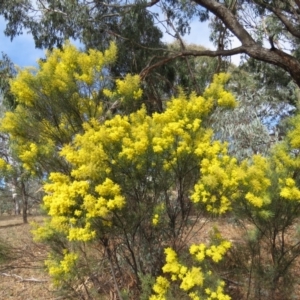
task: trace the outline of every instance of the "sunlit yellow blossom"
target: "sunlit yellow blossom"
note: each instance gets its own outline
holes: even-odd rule
[[[182,280],[180,287],[182,290],[187,291],[194,287],[195,286],[202,286],[203,284],[203,275],[200,268],[192,267],[192,269],[186,273]]]
[[[153,287],[154,292],[158,294],[159,297],[164,297],[168,289],[170,284],[168,280],[165,278],[161,276],[160,276],[156,278],[156,282]],[[152,299],[165,299],[163,298],[149,298]],[[156,296],[151,296],[154,297]]]
[[[159,222],[159,215],[157,214],[155,214],[152,220],[152,223],[155,227]]]
[[[61,280],[65,278],[68,278],[69,274],[74,267],[79,256],[75,253],[65,251],[64,256],[62,260],[58,261],[51,255],[50,254],[48,258],[45,262],[46,267],[48,268],[49,274],[53,277],[54,281],[55,284],[59,284],[59,280]]]

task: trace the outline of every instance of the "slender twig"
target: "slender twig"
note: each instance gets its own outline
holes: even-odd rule
[[[0,273],[0,275],[8,277],[13,277],[17,279],[21,282],[30,282],[41,283],[46,282],[49,280],[37,279],[32,277],[30,278],[24,278],[16,274]]]
[[[149,73],[149,72],[156,68],[168,63],[171,61],[181,57],[194,56],[203,56],[216,57],[221,55],[222,56],[230,56],[232,55],[245,53],[245,46],[241,46],[236,48],[225,50],[199,50],[201,51],[193,50],[188,50],[182,51],[169,57],[161,58],[161,60],[151,65],[149,65],[140,72],[140,76],[143,80]],[[151,59],[154,61],[155,57]]]
[[[110,251],[107,244],[106,246],[105,244],[105,248],[109,262],[110,267],[111,271],[111,272],[117,293],[120,300],[123,300],[123,298],[118,285],[115,274],[113,267],[113,265],[111,259]]]

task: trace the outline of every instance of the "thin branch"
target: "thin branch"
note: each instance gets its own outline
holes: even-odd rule
[[[186,50],[171,56],[164,58],[161,60],[151,65],[150,61],[149,65],[140,72],[140,77],[143,79],[147,77],[148,73],[154,69],[170,62],[171,61],[181,57],[195,56],[193,57],[204,56],[214,57],[221,56],[230,56],[238,54],[246,53],[244,45],[239,47],[227,50],[204,50],[200,51],[196,50]],[[151,61],[152,61],[157,57],[153,57]]]
[[[8,277],[13,277],[17,279],[21,282],[30,282],[41,283],[48,282],[48,280],[38,279],[32,277],[30,278],[24,278],[20,276],[15,274],[1,273],[0,274],[0,275]]]
[[[205,8],[211,12],[221,20],[224,24],[239,40],[244,46],[248,46],[256,44],[255,40],[253,39],[249,33],[238,20],[236,16],[230,9],[226,7],[222,4],[215,0],[193,0],[195,3]]]
[[[108,246],[109,245],[105,245],[105,248],[109,262],[110,267],[112,276],[113,278],[114,283],[118,296],[120,300],[124,300],[123,299],[121,292],[119,288],[115,274],[114,267],[113,269],[113,264],[111,258],[110,250]]]
[[[300,86],[300,63],[296,58],[289,54],[278,49],[267,49],[262,46],[253,39],[249,33],[238,20],[234,14],[227,8],[222,4],[215,0],[193,0],[194,2],[208,10],[220,19],[224,24],[236,37],[242,44],[242,46],[234,49],[225,51],[225,54],[217,52],[208,54],[206,55],[211,56],[217,56],[214,54],[221,55],[232,55],[241,53],[245,53],[251,57],[255,59],[269,63],[277,66],[282,68],[288,72],[295,81],[298,86]],[[168,62],[172,59],[167,59]],[[236,52],[237,48],[239,51]]]
[[[289,21],[289,19],[282,13],[280,9],[277,8],[272,5],[267,4],[267,3],[255,0],[254,1],[255,3],[262,6],[263,7],[274,13],[278,18],[285,26],[288,31],[294,36],[300,38],[300,33],[299,29],[295,27],[293,23]]]
[[[61,14],[65,16],[69,16],[67,14],[59,10],[53,9],[48,8],[50,7],[46,7],[44,3],[40,0],[38,2],[41,4],[44,9],[45,10],[49,12],[53,12]]]
[[[150,2],[146,2],[145,4],[140,3],[138,4],[133,3],[135,4],[120,5],[104,3],[105,2],[101,2],[101,5],[112,8],[118,8],[122,9],[126,8],[130,8],[138,6],[138,5],[145,8],[148,8],[153,6],[159,2],[161,1],[159,0],[154,0]]]
[[[182,38],[178,31],[176,29],[172,21],[167,16],[167,23],[175,33],[175,38],[179,41],[180,45],[180,49],[181,51],[185,51],[186,49],[186,47]],[[195,75],[191,68],[189,58],[190,57],[186,56],[185,59],[187,66],[189,72],[191,77],[194,84],[194,87],[198,95],[200,92],[199,88],[197,84],[197,79],[196,81]],[[165,11],[165,8],[164,9]]]

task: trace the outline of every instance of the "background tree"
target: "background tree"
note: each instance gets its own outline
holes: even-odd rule
[[[70,38],[80,39],[87,47],[97,48],[101,50],[108,45],[110,40],[116,40],[120,50],[120,61],[116,68],[118,76],[131,72],[141,72],[143,78],[147,78],[154,69],[163,66],[175,59],[188,56],[219,56],[226,57],[236,54],[246,54],[254,59],[275,65],[288,73],[298,86],[300,82],[300,67],[297,57],[299,35],[298,30],[298,13],[299,7],[296,1],[260,1],[246,0],[218,1],[200,0],[188,2],[174,1],[156,1],[141,3],[134,2],[127,4],[120,1],[111,2],[87,1],[74,2],[69,0],[61,1],[51,1],[41,0],[34,2],[24,0],[20,2],[15,0],[8,3],[4,0],[0,4],[0,12],[7,21],[6,34],[12,38],[21,33],[24,28],[31,32],[38,47],[50,48],[54,46],[61,46],[64,40]],[[196,16],[202,21],[208,20],[210,16],[216,49],[212,50],[187,49],[181,48],[176,53],[167,51],[160,41],[161,35],[155,24],[156,18],[176,37],[181,41],[181,36],[189,31],[190,22]],[[146,8],[158,6],[165,18],[164,22],[160,21],[157,15]],[[171,78],[167,67],[159,69],[160,79],[165,78],[166,82]],[[241,45],[235,48],[231,48],[233,38],[239,40]],[[124,61],[122,52],[130,59]],[[159,80],[148,80],[152,83]],[[151,100],[151,92],[147,100]]]
[[[18,168],[17,157],[13,156],[10,144],[9,136],[3,132],[1,132],[1,176],[2,188],[1,195],[2,193],[1,209],[3,212],[10,213],[20,214],[22,201],[23,206],[23,219],[25,224],[27,221],[27,207],[28,201],[27,194],[25,190],[25,186],[24,179],[22,179],[23,185],[19,182],[21,178],[19,175],[23,172]],[[13,110],[16,105],[15,98],[10,89],[10,80],[16,76],[17,72],[14,65],[11,61],[8,56],[2,53],[2,59],[0,62],[0,80],[1,102],[0,109],[1,107],[1,117],[2,119],[6,111]],[[10,166],[14,165],[14,169]],[[15,169],[15,172],[11,172]]]
[[[224,1],[224,2],[204,0],[192,1],[196,5],[195,11],[201,14],[202,10],[212,13],[216,19],[214,19],[216,34],[216,39],[222,42],[217,44],[217,49],[213,51],[182,51],[177,54],[167,58],[148,68],[148,70],[165,63],[171,59],[184,56],[195,55],[222,56],[229,56],[243,53],[257,60],[263,61],[277,66],[288,72],[298,86],[299,84],[299,63],[296,57],[296,52],[285,50],[280,41],[282,39],[291,49],[297,49],[297,41],[299,37],[298,30],[298,16],[297,11],[299,8],[297,1],[288,1],[283,4],[281,1]],[[170,18],[177,21],[179,30],[183,24],[188,27],[188,13],[181,6],[182,15],[174,13],[169,14]],[[242,45],[235,48],[230,48],[230,40],[227,39],[233,37],[237,38]],[[166,0],[166,12],[173,11],[173,9]],[[270,25],[269,27],[265,26],[267,20]],[[176,2],[179,6],[181,2]],[[278,47],[279,43],[282,46]],[[190,6],[185,3],[187,7]]]
[[[238,104],[235,110],[229,111],[217,109],[211,117],[211,125],[214,129],[217,139],[229,142],[229,152],[240,159],[250,157],[254,154],[259,154],[268,155],[271,147],[285,136],[288,127],[285,123],[285,119],[296,110],[298,99],[298,88],[292,80],[282,72],[276,72],[272,67],[258,61],[255,65],[262,68],[261,72],[256,72],[257,68],[253,68],[246,63],[238,67],[230,66],[231,79],[227,87],[236,97]]]

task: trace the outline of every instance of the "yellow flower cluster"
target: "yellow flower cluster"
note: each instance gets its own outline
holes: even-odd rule
[[[206,89],[203,95],[205,98],[210,99],[215,103],[216,103],[220,106],[235,108],[237,104],[234,97],[229,91],[224,90],[224,86],[227,81],[229,80],[230,76],[229,74],[221,73],[219,74],[215,74],[213,79],[213,83]]]
[[[268,188],[270,187],[271,183],[267,173],[269,168],[269,163],[267,159],[259,155],[252,156],[252,162],[250,165],[248,161],[244,161],[239,168],[244,172],[244,176],[240,178],[241,180],[240,187],[243,191],[246,200],[248,200],[250,204],[257,208],[261,208],[262,206],[270,203],[270,198],[268,192]]]
[[[228,241],[222,241],[220,245],[213,245],[208,249],[206,251],[206,255],[210,257],[214,262],[218,262],[222,259],[224,255],[231,246],[231,243]]]
[[[274,148],[272,157],[276,170],[277,175],[280,179],[278,181],[278,185],[280,188],[280,196],[287,200],[296,201],[300,201],[300,190],[298,182],[299,178],[298,176],[300,165],[300,158],[299,154],[300,144],[300,127],[299,123],[300,119],[300,115],[299,114],[290,120],[291,129],[286,138],[284,142],[281,143]]]
[[[159,224],[160,220],[160,216],[164,213],[165,209],[165,204],[163,203],[161,203],[157,205],[156,206],[154,209],[154,215],[152,219],[152,224],[155,226]]]
[[[87,241],[94,239],[97,234],[91,225],[91,218],[99,217],[104,220],[103,224],[108,225],[107,221],[112,211],[117,209],[121,209],[125,204],[125,199],[121,195],[121,191],[120,187],[107,177],[103,183],[92,189],[86,180],[76,181],[78,180],[71,181],[69,176],[59,173],[51,173],[50,178],[52,182],[44,185],[44,189],[47,194],[44,198],[44,206],[47,210],[49,215],[52,217],[49,226],[54,229],[67,235],[68,240]],[[83,215],[85,222],[77,227],[77,222]],[[39,231],[37,229],[36,234],[43,234],[43,230]]]
[[[48,270],[49,274],[53,277],[54,281],[54,284],[59,285],[62,279],[63,280],[69,278],[71,272],[74,267],[75,267],[78,256],[76,253],[68,252],[66,249],[64,252],[64,256],[62,260],[58,261],[51,255],[50,254],[48,258],[45,262],[45,264]]]
[[[155,227],[159,222],[159,216],[160,215],[156,214],[153,216],[152,223]]]
[[[205,293],[209,296],[206,297],[207,300],[229,300],[231,299],[230,296],[229,296],[224,293],[224,288],[225,284],[222,280],[219,285],[216,290],[217,291],[213,291],[209,288],[205,289]]]
[[[232,158],[227,155],[227,150],[226,145],[222,144],[219,142],[214,142],[211,147],[203,147],[203,145],[198,146],[197,150],[197,154],[205,157],[201,162],[201,168],[202,176],[195,186],[195,190],[191,197],[192,201],[196,203],[200,202],[205,204],[207,210],[215,214],[221,214],[231,209],[231,201],[234,200],[233,191],[236,191],[239,184],[239,180],[242,175],[235,158]]]
[[[224,255],[231,246],[231,242],[224,240],[218,245],[213,245],[209,247],[205,247],[207,246],[203,244],[195,245],[196,244],[191,245],[190,250],[189,248],[190,254],[192,254],[197,261],[202,262],[205,258],[206,256],[210,257],[213,261],[217,263],[218,262],[222,259]]]
[[[91,50],[87,53],[78,51],[75,46],[71,45],[70,43],[66,43],[62,49],[56,49],[47,52],[45,62],[39,62],[39,69],[34,70],[26,69],[20,72],[15,80],[12,81],[11,86],[12,91],[16,96],[19,102],[28,105],[34,104],[40,94],[41,93],[50,98],[56,91],[68,93],[72,90],[71,87],[77,86],[73,91],[81,92],[80,88],[85,84],[93,90],[96,83],[101,79],[102,75],[100,74],[104,67],[114,62],[117,55],[117,49],[115,44],[111,43],[110,48],[103,53],[95,50]]]
[[[141,88],[140,87],[140,79],[139,75],[135,75],[127,74],[124,79],[117,79],[116,82],[116,91],[112,91],[104,88],[103,92],[107,97],[112,98],[118,98],[123,102],[127,102],[133,100],[139,100],[142,96],[143,92]]]
[[[187,292],[189,297],[194,300],[202,299],[201,295],[205,292],[207,300],[208,299],[230,300],[230,297],[224,293],[224,282],[220,282],[215,291],[212,291],[211,288],[205,288],[205,277],[211,275],[211,271],[208,271],[206,275],[200,267],[193,266],[189,268],[179,262],[176,252],[171,248],[165,248],[166,262],[162,269],[163,273],[167,273],[170,274],[170,281],[164,277],[160,276],[157,279],[153,287],[153,291],[157,294],[151,296],[150,300],[166,299],[166,295],[170,287],[172,282],[180,281],[179,288],[184,291]],[[227,241],[222,241],[220,245],[213,245],[208,249],[204,244],[196,245],[192,245],[190,248],[190,253],[195,257],[198,262],[202,262],[206,256],[211,257],[213,261],[218,262],[230,247],[230,243]]]
[[[300,192],[299,188],[297,188],[295,180],[291,178],[287,178],[286,180],[285,178],[285,184],[281,189],[280,196],[288,200],[294,200],[299,201],[300,199]]]
[[[271,183],[267,173],[269,169],[269,163],[267,159],[259,155],[252,156],[252,161],[246,160],[239,165],[235,158],[230,157],[227,153],[226,147],[218,142],[215,142],[211,148],[198,147],[197,152],[203,155],[206,151],[210,152],[206,156],[201,163],[201,168],[202,176],[195,186],[195,190],[191,197],[192,201],[196,203],[200,202],[205,204],[207,210],[215,214],[221,214],[231,209],[233,201],[243,198],[247,200],[253,207],[259,208],[270,203],[270,198],[268,189]]]
[[[10,173],[12,170],[12,166],[4,160],[5,159],[0,158],[0,172],[3,173]]]
[[[154,292],[158,295],[154,295],[150,296],[149,300],[166,300],[165,295],[167,292],[170,285],[170,282],[165,278],[161,276],[158,276],[154,285],[153,288]]]
[[[36,97],[35,92],[32,87],[32,82],[34,82],[35,78],[35,77],[34,73],[38,71],[37,70],[33,68],[27,68],[20,72],[19,71],[17,78],[11,81],[10,88],[11,86],[11,92],[15,95],[17,99],[20,103],[24,103],[27,106],[32,107],[34,103],[35,95]]]
[[[300,132],[300,123],[299,125],[300,119],[300,115],[298,115],[292,119],[291,124],[293,127],[293,128],[288,134],[289,142],[291,146],[292,149],[300,149],[300,138],[299,134]]]
[[[113,181],[108,178],[101,184],[96,186],[95,191],[98,193],[99,197],[97,198],[87,194],[84,198],[83,207],[86,212],[86,216],[89,218],[100,217],[104,218],[108,218],[110,212],[117,209],[121,209],[125,204],[125,200],[123,196],[121,196],[121,190],[119,185],[114,183]]]
[[[37,145],[34,143],[30,143],[26,148],[26,150],[22,151],[22,152],[19,156],[22,161],[23,161],[24,165],[25,168],[29,170],[31,169],[30,164],[35,161],[36,161],[39,149],[38,151],[38,149]]]
[[[166,259],[166,263],[162,269],[164,273],[170,273],[172,281],[181,280],[180,288],[185,291],[190,291],[193,287],[197,286],[201,287],[203,284],[203,275],[200,267],[193,267],[189,269],[185,266],[179,263],[176,252],[171,248],[165,248]],[[159,276],[153,288],[154,292],[159,295],[153,295],[149,298],[152,300],[161,299],[165,296],[170,285],[170,283],[165,277]],[[165,284],[160,284],[163,282]]]
[[[140,79],[138,75],[133,75],[127,74],[123,80],[116,80],[117,90],[118,94],[128,99],[133,98],[134,100],[138,100],[142,95],[142,90],[140,87]]]

